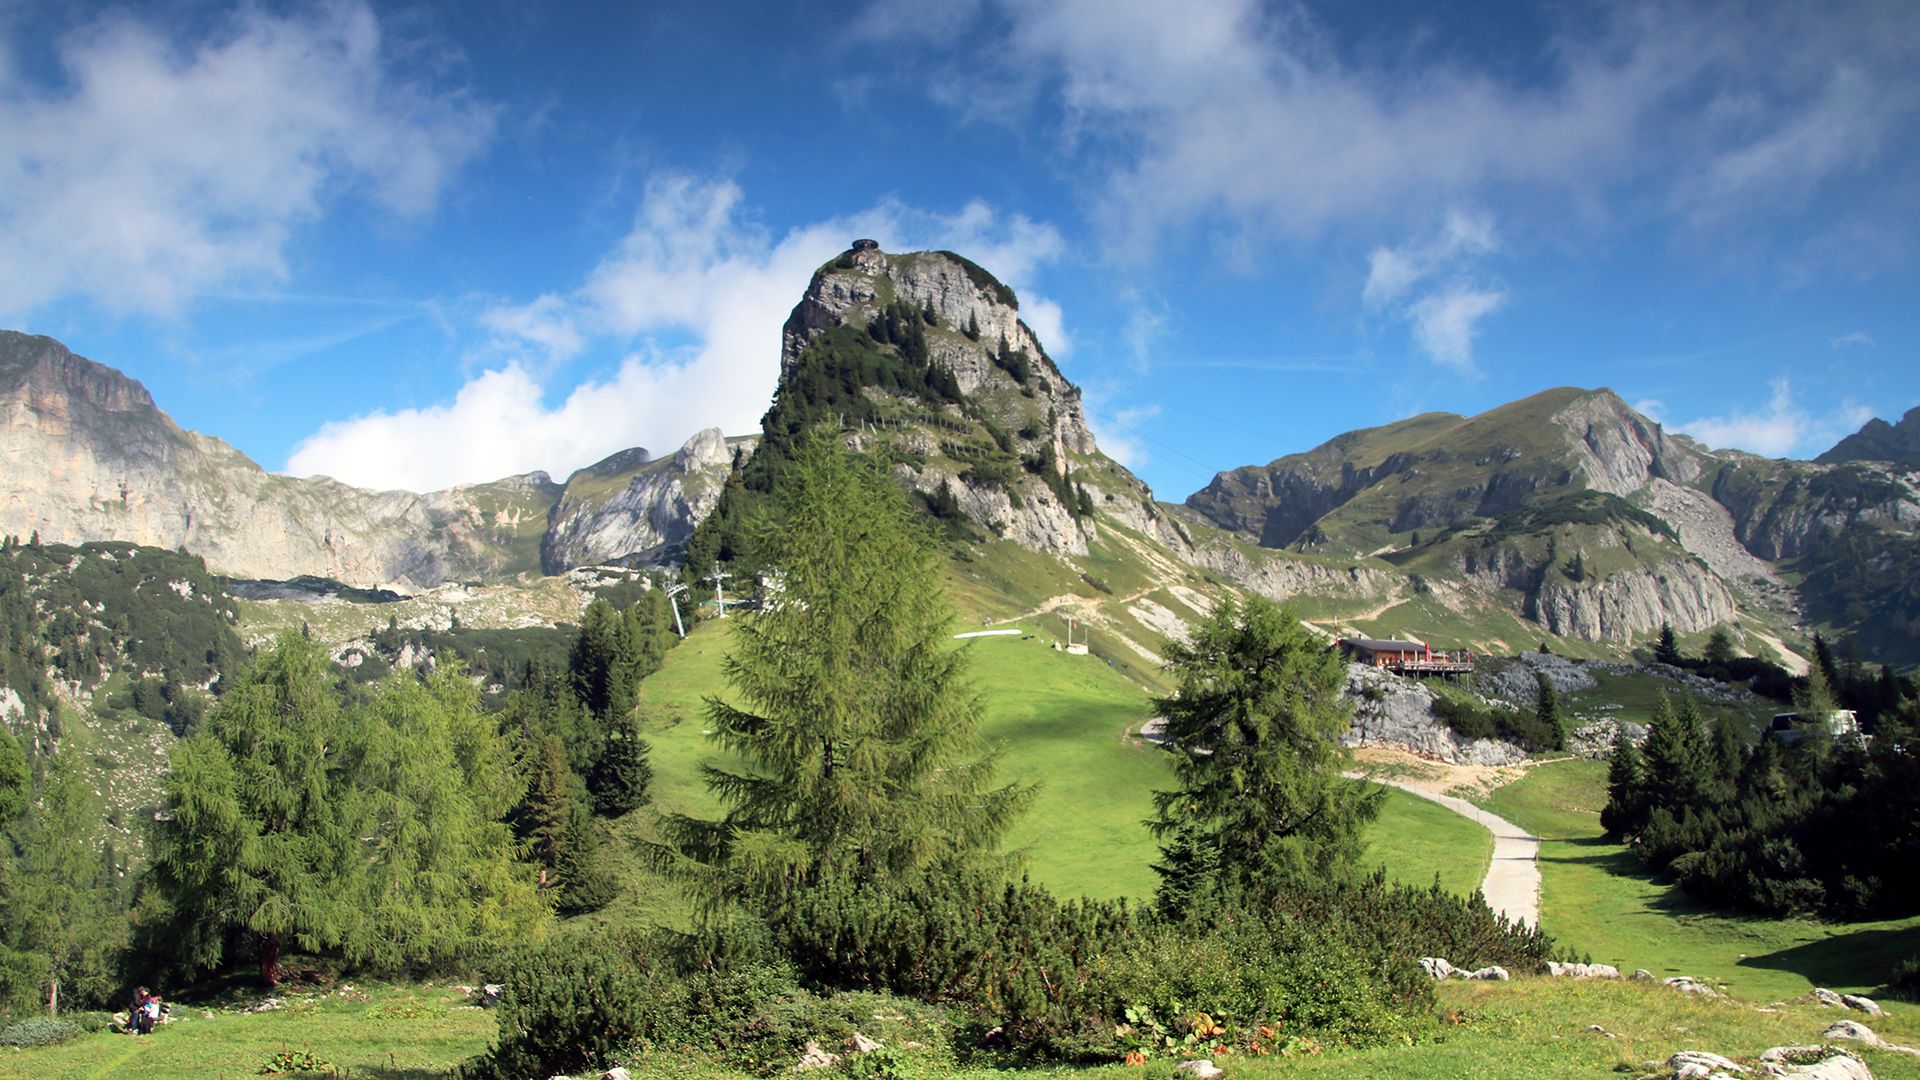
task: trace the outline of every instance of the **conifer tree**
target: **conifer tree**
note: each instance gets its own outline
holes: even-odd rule
[[[1663,693],[1655,706],[1644,748],[1649,809],[1664,808],[1678,816],[1683,808],[1693,805],[1703,787],[1707,769],[1704,741],[1698,726],[1697,715],[1690,702],[1678,707]]]
[[[303,636],[282,635],[272,649],[258,657],[192,736],[175,745],[163,789],[167,813],[160,823],[155,866],[156,881],[180,919],[181,958],[195,967],[210,967],[222,959],[229,934],[246,932],[255,946],[262,982],[277,986],[281,948],[287,938],[308,950],[341,946],[365,930],[367,914],[363,902],[367,857],[360,839],[368,822],[364,804],[346,780],[364,752],[343,720],[325,651]]]
[[[1607,803],[1601,814],[1602,825],[1611,837],[1626,838],[1636,832],[1645,821],[1646,783],[1645,766],[1638,747],[1629,736],[1624,726],[1617,726],[1609,766]]]
[[[99,833],[100,803],[86,782],[76,753],[70,745],[43,759],[38,789],[10,833],[13,853],[6,883],[4,919],[0,924],[5,946],[16,954],[7,966],[27,975],[49,1015],[57,1015],[63,1002],[70,1007],[105,1004],[114,982],[114,958],[126,935],[126,923],[112,907],[112,892],[101,887],[106,864],[94,846]]]
[[[1156,814],[1149,827],[1163,840],[1163,866],[1179,867],[1192,859],[1181,849],[1195,844],[1211,851],[1223,893],[1257,895],[1297,881],[1345,875],[1358,861],[1361,828],[1377,814],[1382,792],[1370,792],[1340,776],[1351,756],[1340,741],[1352,714],[1340,695],[1345,679],[1344,664],[1305,629],[1291,610],[1257,597],[1243,604],[1224,602],[1194,632],[1190,643],[1169,643],[1167,668],[1178,684],[1174,695],[1157,701],[1175,757],[1176,790],[1155,792]]]
[[[1675,635],[1670,624],[1663,622],[1659,634],[1653,656],[1656,663],[1677,666],[1681,664],[1683,659],[1679,651]]]
[[[597,812],[605,816],[618,817],[645,803],[652,773],[648,758],[649,749],[632,715],[615,718],[610,724],[605,745],[588,781]]]
[[[1544,670],[1535,669],[1536,699],[1535,718],[1540,730],[1550,733],[1553,750],[1566,750],[1568,735],[1566,718],[1559,706],[1557,692],[1551,679]]]
[[[1737,653],[1730,634],[1724,627],[1715,627],[1711,634],[1703,652],[1703,659],[1711,665],[1724,666],[1737,658]]]
[[[1709,757],[1712,773],[1710,786],[1715,798],[1723,806],[1730,804],[1737,795],[1738,783],[1745,759],[1745,751],[1734,722],[1730,717],[1722,716],[1713,725]]]
[[[490,942],[524,939],[543,925],[549,914],[537,894],[535,871],[517,861],[515,840],[505,818],[527,788],[516,768],[512,749],[480,705],[479,693],[456,658],[444,657],[425,682],[410,672],[397,673],[381,686],[360,717],[369,743],[364,762],[351,779],[369,799],[370,826],[364,835],[370,874],[366,904],[370,925],[364,939],[350,943],[349,955],[389,971],[443,961]]]
[[[706,767],[708,783],[727,809],[721,821],[669,818],[670,863],[717,890],[776,903],[790,889],[833,877],[848,882],[872,881],[989,848],[1027,796],[1017,787],[990,788],[994,760],[976,749],[979,704],[964,677],[965,654],[946,647],[950,613],[923,528],[879,465],[851,454],[822,431],[803,440],[779,499],[778,526],[764,538],[770,564],[784,576],[783,602],[739,621],[725,671],[737,704],[708,700],[715,741],[741,759],[743,768]]]

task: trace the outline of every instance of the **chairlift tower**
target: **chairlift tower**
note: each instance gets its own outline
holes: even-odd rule
[[[717,561],[713,570],[704,580],[713,582],[715,589],[715,602],[720,618],[727,618],[727,610],[723,590],[724,581],[733,575],[723,569]]]
[[[676,582],[667,585],[666,590],[675,619],[676,629],[679,637],[684,639],[686,634],[677,602],[677,597],[688,592],[688,586],[683,583]]]

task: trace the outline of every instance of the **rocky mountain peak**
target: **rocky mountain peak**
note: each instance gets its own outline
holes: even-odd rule
[[[1683,484],[1691,483],[1703,469],[1694,453],[1669,440],[1660,425],[1635,411],[1612,390],[1604,388],[1579,393],[1550,416],[1551,421],[1573,436],[1573,448],[1590,488],[1625,497],[1638,491],[1653,479],[1660,478]]]
[[[1882,461],[1909,468],[1920,468],[1920,406],[1908,410],[1896,425],[1876,417],[1869,420],[1859,431],[1844,438],[1832,448],[1815,459],[1818,464],[1834,464],[1853,461]]]

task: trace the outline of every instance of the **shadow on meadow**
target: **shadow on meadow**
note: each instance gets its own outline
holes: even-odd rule
[[[1896,964],[1909,957],[1920,955],[1920,924],[1898,928],[1863,928],[1759,955],[1749,956],[1739,961],[1739,966],[1788,971],[1801,975],[1819,986],[1884,984]]]

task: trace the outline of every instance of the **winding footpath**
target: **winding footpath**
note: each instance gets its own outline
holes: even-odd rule
[[[1487,828],[1494,836],[1494,850],[1488,872],[1482,884],[1482,890],[1490,907],[1510,920],[1537,927],[1539,923],[1539,902],[1541,879],[1538,866],[1539,839],[1516,825],[1459,798],[1422,789],[1399,780],[1371,777],[1351,771],[1347,775],[1394,787],[1452,810]]]

